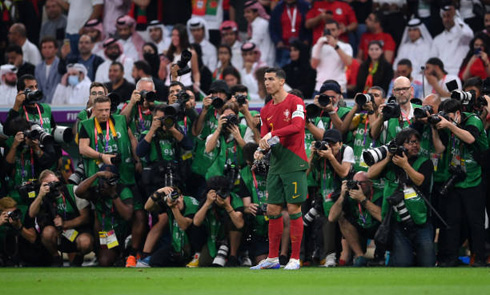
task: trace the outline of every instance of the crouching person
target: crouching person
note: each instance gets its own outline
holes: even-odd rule
[[[167,214],[169,233],[171,237],[170,242],[164,245],[153,253],[149,261],[149,266],[154,267],[175,267],[184,266],[192,260],[197,259],[200,251],[205,241],[205,235],[195,227],[193,225],[193,219],[198,209],[199,205],[198,201],[192,197],[182,195],[180,189],[176,187],[163,187],[154,192],[147,201],[145,205],[145,210],[161,214]],[[193,258],[192,254],[198,251]]]

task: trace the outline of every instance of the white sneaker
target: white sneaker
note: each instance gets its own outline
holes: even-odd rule
[[[244,256],[240,258],[241,262],[241,266],[245,266],[250,267],[252,266],[252,262],[250,258],[248,256]]]
[[[260,262],[257,265],[250,268],[251,270],[270,269],[279,269],[280,267],[279,261],[278,258],[271,258],[273,259],[268,258],[266,259],[265,259]]]
[[[286,270],[296,270],[300,269],[300,260],[298,259],[292,259],[292,257],[284,268]]]
[[[336,262],[336,254],[335,252],[328,255],[327,254],[326,260],[323,266],[326,267],[335,267],[337,265]]]

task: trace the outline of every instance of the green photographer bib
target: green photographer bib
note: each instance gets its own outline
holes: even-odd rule
[[[171,234],[172,240],[172,246],[173,250],[177,253],[183,253],[185,246],[189,244],[189,239],[185,231],[180,228],[172,212],[172,210],[168,209],[167,212],[169,219],[169,229]],[[184,208],[184,212],[181,212],[184,217],[188,217],[192,219],[192,217],[198,210],[199,206],[199,202],[195,198],[187,196],[183,196]]]
[[[400,118],[393,118],[388,120],[388,124],[387,133],[385,144],[396,138],[396,136],[402,129],[410,127],[410,126],[413,122],[414,118],[412,118],[409,120],[405,117],[404,117],[402,113],[403,120],[400,120]],[[412,109],[416,108],[420,108],[421,106],[415,104],[411,104]]]
[[[242,180],[251,194],[252,203],[260,205],[267,204],[266,181],[267,177],[259,174],[255,174],[255,180],[254,178],[254,174],[248,165],[242,169],[240,175],[241,173]],[[268,222],[265,215],[258,215],[253,219],[254,223],[253,228],[256,234],[260,236],[266,236],[268,233]]]
[[[197,174],[202,176],[206,175],[208,169],[215,160],[212,153],[210,154],[205,153],[205,146],[206,138],[215,131],[218,125],[217,112],[212,105],[210,106],[206,114],[204,122],[204,126],[202,132],[195,138],[195,142],[194,159],[192,165],[192,171]]]

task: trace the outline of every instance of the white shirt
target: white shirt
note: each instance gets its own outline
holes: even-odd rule
[[[133,40],[131,35],[127,40],[119,39],[118,41],[122,44],[123,48],[124,55],[134,60],[135,61],[140,60],[140,57],[139,52],[136,47],[132,40]],[[125,71],[127,70],[125,67]]]
[[[162,53],[167,51],[169,49],[170,43],[170,38],[167,38],[163,37],[161,41],[157,44],[156,43],[152,41],[152,43],[156,45],[158,49],[158,54],[162,54]]]
[[[0,105],[12,107],[14,105],[16,96],[17,94],[17,90],[15,86],[10,86],[4,83],[5,84],[0,85],[0,94],[1,92],[0,99]]]
[[[71,34],[78,34],[81,27],[82,28],[87,21],[91,15],[93,11],[93,6],[100,4],[104,4],[104,0],[67,0],[70,5],[68,13],[67,22],[66,33]]]
[[[42,58],[38,48],[32,43],[31,43],[27,38],[25,42],[22,46],[23,56],[24,61],[32,64],[36,66],[42,62]]]
[[[450,74],[454,75],[458,75],[461,64],[469,49],[469,44],[473,36],[473,32],[469,26],[463,22],[459,18],[455,18],[455,24],[449,31],[445,30],[434,38],[430,56],[439,57],[442,61],[444,65],[444,69]]]
[[[204,65],[208,67],[208,69],[213,73],[217,66],[217,51],[216,47],[207,40],[203,38],[203,40],[200,44],[202,52],[202,60]]]
[[[243,66],[243,58],[241,54],[241,47],[242,43],[239,41],[237,39],[231,48],[232,50],[232,56],[231,61],[233,66],[237,69],[241,69]]]
[[[270,37],[269,30],[269,22],[261,17],[256,17],[254,21],[251,23],[252,29],[252,36],[249,41],[254,43],[259,49],[261,53],[261,59],[269,66],[274,66],[275,62],[275,47]]]
[[[75,86],[69,85],[65,86],[60,83],[57,87],[54,93],[51,105],[86,105],[89,95],[91,82],[86,76],[85,79],[80,82]]]
[[[101,41],[94,43],[94,48],[93,46],[92,54],[93,54],[97,55],[101,57],[105,60],[107,60],[107,57],[105,55],[103,46],[103,42]]]
[[[346,71],[346,66],[340,57],[337,51],[331,46],[327,44],[323,45],[322,42],[322,36],[314,46],[312,50],[312,57],[321,60],[316,69],[317,73],[316,81],[315,90],[319,91],[324,81],[330,79],[336,80],[340,84],[342,92],[345,92],[347,90],[346,86],[347,82]],[[349,44],[339,41],[338,40],[337,44],[341,50],[345,52],[347,55],[352,56],[353,52],[352,48]],[[321,45],[321,51],[317,48]]]
[[[249,74],[246,72],[245,68],[241,68],[239,71],[241,78],[241,80],[242,84],[248,88],[248,95],[249,93],[251,99],[254,100],[259,100],[260,98],[258,92],[258,85],[257,80],[255,76],[255,71],[259,68],[265,66],[267,66],[262,61],[258,63],[256,62],[255,61]]]
[[[461,81],[458,76],[448,74],[438,81],[439,86],[445,91],[449,91],[446,85],[446,83],[452,81],[452,80],[456,80],[458,87],[459,91],[460,90],[462,89],[462,85]],[[425,90],[424,97],[432,93],[436,93],[436,92],[430,84],[426,82],[425,85]],[[450,97],[441,97],[441,99],[445,99]]]
[[[112,60],[106,58],[106,61],[99,66],[96,73],[95,80],[95,81],[99,82],[104,83],[110,82],[108,74],[109,74],[109,69],[112,63]],[[122,54],[116,61],[120,62],[124,67],[124,78],[129,82],[134,84],[134,80],[131,74],[132,74],[132,70],[134,62],[131,58],[125,56],[125,54]]]
[[[396,72],[397,63],[402,59],[409,59],[412,64],[412,76],[416,80],[421,80],[421,67],[424,66],[427,61],[431,56],[430,53],[432,44],[428,42],[425,42],[421,37],[414,42],[407,42],[401,44],[398,50],[397,56],[393,64],[393,67]]]
[[[343,155],[342,163],[346,162],[348,163],[355,164],[354,152],[353,151],[352,147],[345,145],[346,148],[345,149]]]

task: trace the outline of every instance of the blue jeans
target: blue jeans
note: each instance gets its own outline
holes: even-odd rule
[[[432,226],[429,222],[424,225],[419,227],[415,231],[415,236],[413,240],[409,238],[401,227],[397,224],[394,225],[393,242],[393,248],[391,254],[392,265],[396,267],[407,267],[411,266],[432,267],[435,265],[436,258],[435,257],[434,242]]]

